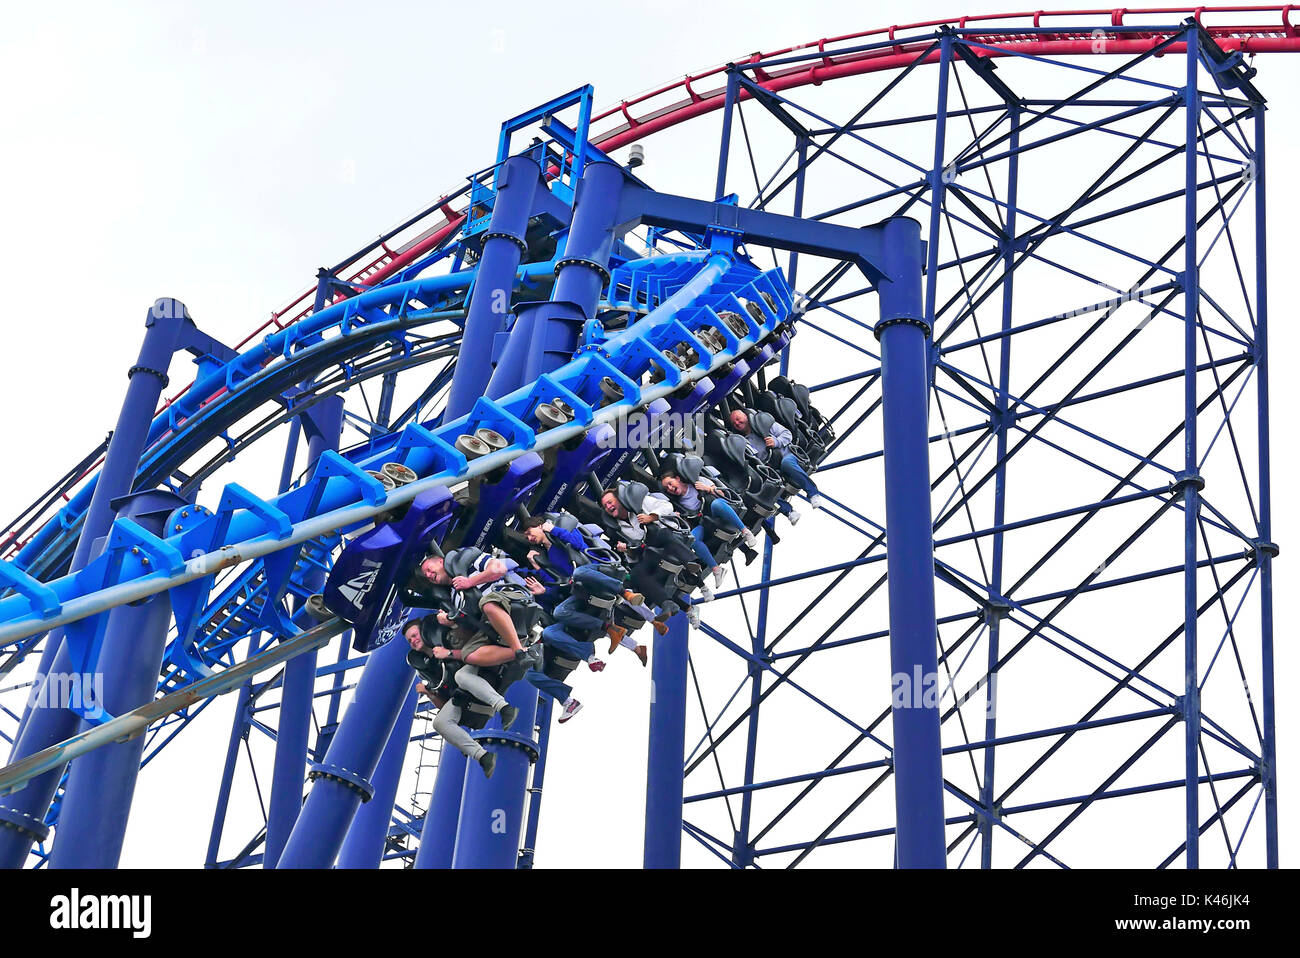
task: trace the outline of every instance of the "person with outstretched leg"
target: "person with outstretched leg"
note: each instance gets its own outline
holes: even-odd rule
[[[456,748],[469,759],[478,763],[487,778],[492,777],[497,757],[479,743],[460,724],[462,715],[460,707],[454,703],[454,674],[459,668],[448,663],[455,661],[434,655],[434,648],[444,647],[445,630],[435,624],[430,628],[433,616],[408,621],[402,629],[410,647],[406,660],[422,679],[416,685],[417,693],[427,696],[437,709],[433,724],[434,729],[444,741]]]

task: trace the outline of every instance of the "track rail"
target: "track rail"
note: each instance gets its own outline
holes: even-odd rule
[[[393,453],[382,448],[360,463],[349,463],[340,456],[331,455],[306,484],[271,501],[260,501],[239,487],[228,486],[213,521],[143,546],[154,555],[154,567],[134,561],[115,573],[116,581],[99,583],[100,570],[114,566],[109,550],[81,571],[44,584],[16,570],[8,572],[17,593],[0,601],[0,643],[21,639],[202,578],[360,522],[408,502],[425,489],[453,485],[492,471],[529,451],[545,449],[573,438],[594,424],[609,421],[700,379],[758,343],[794,310],[790,292],[777,271],[762,273],[723,254],[710,254],[693,277],[651,313],[616,338],[495,403],[481,398],[469,415],[432,430],[415,424],[404,429],[397,453],[405,442],[406,464],[425,476],[384,496],[382,487],[361,470],[376,468]],[[769,292],[781,306],[782,316],[769,315],[762,326],[749,317],[746,337],[727,334],[728,347],[714,351],[694,342],[702,361],[684,372],[665,362],[661,351],[687,332],[676,318],[678,311],[710,295],[714,285],[725,278],[736,286]],[[468,463],[452,446],[456,435],[486,424],[510,438],[511,446]],[[538,402],[557,394],[585,413],[572,423],[538,434],[524,422]],[[624,387],[625,399],[597,409],[594,391],[601,376],[612,376]],[[667,376],[660,384],[642,387],[638,384],[657,358]],[[727,328],[715,312],[697,321]],[[719,308],[736,308],[733,287],[718,296],[732,300]],[[671,266],[693,257],[669,256],[657,260]]]

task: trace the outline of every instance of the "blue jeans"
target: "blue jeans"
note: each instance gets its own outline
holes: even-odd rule
[[[572,577],[573,582],[581,586],[589,592],[599,596],[608,598],[620,595],[624,589],[622,580],[602,572],[596,563],[588,563],[575,568]]]
[[[558,624],[554,624],[544,629],[542,635],[542,642],[558,654],[568,658],[584,661],[596,653],[594,642],[576,640]],[[540,691],[548,695],[561,704],[571,697],[572,691],[570,686],[558,679],[548,676],[540,670],[530,669],[526,674],[525,679]]]
[[[543,631],[543,641],[546,641],[546,635],[550,630],[559,627],[561,635],[567,638],[573,633],[587,633],[597,630],[603,630],[606,624],[606,620],[591,613],[583,600],[571,595],[556,606],[553,613],[556,624]]]
[[[817,486],[802,467],[794,454],[786,452],[783,456],[779,465],[779,470],[783,478],[792,485],[804,491],[810,496],[818,494]]]
[[[572,687],[558,679],[547,676],[544,672],[531,668],[525,675],[526,680],[541,692],[547,695],[562,705],[572,696]]]
[[[717,524],[734,532],[740,532],[744,527],[743,522],[732,506],[726,500],[719,498],[714,498],[709,506],[709,515]],[[702,523],[691,530],[695,540],[694,550],[696,555],[711,568],[719,564],[711,551],[704,542],[704,528]]]

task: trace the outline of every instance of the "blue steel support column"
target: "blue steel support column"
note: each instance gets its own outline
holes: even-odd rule
[[[373,792],[370,781],[415,677],[406,660],[406,644],[394,639],[370,653],[350,705],[323,761],[314,769],[318,773],[279,860],[279,868],[324,868],[333,865],[359,804]]]
[[[526,246],[524,236],[537,191],[545,189],[540,167],[533,157],[517,155],[504,161],[495,180],[497,195],[474,282],[462,340],[443,421],[463,416],[486,390],[491,370],[491,349],[496,333],[502,329],[516,273]],[[400,642],[390,642],[368,660],[355,698],[331,742],[324,765],[340,764],[371,779],[400,715],[414,677],[403,655],[379,654]],[[334,862],[359,804],[360,793],[339,782],[322,776],[313,787],[283,855],[282,867],[321,867]],[[366,707],[360,710],[361,688],[374,673]]]
[[[485,393],[489,398],[497,399],[511,392],[524,382],[530,351],[536,313],[550,304],[546,302],[532,302],[520,304],[514,323],[509,332],[509,336]]]
[[[508,702],[520,711],[510,731],[501,731],[499,717],[493,717],[491,728],[475,733],[474,737],[498,757],[491,780],[475,769],[467,769],[461,804],[453,862],[453,868],[481,868],[512,869],[517,867],[529,769],[539,754],[534,739],[538,700],[537,689],[525,681],[518,681],[505,693]]]
[[[1004,604],[1001,596],[1004,559],[1004,534],[1001,529],[1005,521],[1007,466],[1009,392],[1012,339],[1016,214],[1018,198],[1018,176],[1020,109],[1014,105],[1010,109],[1010,133],[1008,146],[1007,205],[1003,244],[1002,337],[1000,341],[996,428],[997,442],[993,527],[998,530],[993,538],[990,574],[990,599],[999,605],[988,612],[988,682],[986,688],[985,742],[995,741],[997,728],[996,715],[997,666],[1000,656],[1000,629]],[[990,747],[984,750],[984,771],[980,792],[980,805],[991,809],[995,796],[996,748]],[[995,829],[993,818],[986,814],[980,821],[981,843],[981,868],[991,869]]]
[[[563,254],[557,263],[557,278],[549,301],[533,311],[530,349],[522,382],[529,381],[568,362],[577,348],[583,324],[592,316],[608,276],[607,266],[614,239],[612,231],[625,175],[623,169],[611,161],[599,160],[588,163],[576,194],[572,220]]]
[[[358,809],[341,848],[337,863],[338,868],[361,869],[378,868],[384,853],[392,817],[392,812],[410,739],[415,707],[418,697],[413,685],[387,741],[372,780],[375,795]]]
[[[470,299],[455,373],[450,387],[444,421],[451,421],[468,412],[478,398],[483,395],[491,370],[491,354],[495,335],[503,329],[516,273],[526,247],[525,237],[529,218],[537,191],[545,189],[540,168],[535,158],[525,155],[508,158],[498,170],[495,181],[496,197],[489,228],[484,235],[483,246]]]
[[[207,855],[205,861],[207,868],[217,864],[221,840],[224,830],[233,778],[241,742],[246,741],[250,717],[248,706],[251,696],[252,680],[248,679],[240,688],[238,703],[232,718],[228,747],[211,828]],[[302,431],[301,418],[295,417],[291,420],[278,490],[280,496],[288,491],[292,483],[297,451]],[[255,633],[249,637],[249,655],[259,645],[262,633]],[[323,298],[322,288],[318,284],[317,303]],[[342,649],[347,647],[346,637],[342,643]]]
[[[1255,343],[1257,368],[1259,511],[1259,534],[1262,545],[1256,549],[1260,571],[1261,667],[1263,737],[1261,778],[1264,791],[1266,842],[1266,866],[1271,869],[1279,868],[1276,761],[1276,714],[1274,676],[1273,591],[1271,560],[1276,550],[1271,541],[1271,491],[1269,426],[1267,252],[1265,166],[1265,108],[1260,104],[1254,111],[1256,141],[1255,170],[1256,255],[1257,259],[1256,282],[1257,315]]]
[[[287,661],[283,674],[264,856],[264,867],[274,869],[302,806],[304,778],[311,725],[318,652],[313,650]],[[337,451],[341,435],[344,405],[343,398],[336,395],[319,402],[294,422],[302,421],[308,436],[307,465],[308,470],[325,451]],[[303,574],[303,586],[318,590],[325,581],[325,571],[315,569]],[[291,446],[286,457],[291,461],[295,450]]]
[[[1199,868],[1199,745],[1201,720],[1197,648],[1198,624],[1197,577],[1197,539],[1200,505],[1197,454],[1197,348],[1196,335],[1199,316],[1199,266],[1198,261],[1197,172],[1200,102],[1197,84],[1199,65],[1199,24],[1187,29],[1185,109],[1185,270],[1183,278],[1185,311],[1184,340],[1184,473],[1181,479],[1184,504],[1184,679],[1183,714],[1185,734],[1186,862],[1189,869]]]
[[[145,335],[136,364],[128,371],[128,388],[88,509],[69,570],[78,571],[92,559],[92,545],[107,534],[113,516],[111,501],[131,490],[151,419],[167,380],[167,370],[186,324],[192,322],[184,305],[175,299],[158,299],[147,314]],[[72,736],[78,727],[78,715],[53,703],[55,707],[36,705],[26,709],[9,759],[12,763]],[[3,801],[5,821],[38,823],[44,818],[62,775],[61,769],[39,777]],[[49,676],[66,676],[74,667],[59,629],[47,636],[39,670],[45,684],[36,702],[49,704]],[[0,827],[0,868],[18,868],[23,866],[35,835],[30,827]]]
[[[680,867],[683,813],[685,734],[689,627],[684,613],[669,619],[669,632],[654,644],[653,653],[647,771],[645,827],[643,862],[645,868],[676,869]]]
[[[422,829],[414,867],[418,869],[451,868],[455,850],[457,826],[468,761],[460,751],[444,742],[440,751],[438,769]]]
[[[82,529],[69,568],[70,572],[80,571],[94,556],[90,553],[94,542],[107,533],[113,517],[112,500],[131,491],[152,418],[162,392],[168,383],[167,371],[172,356],[177,350],[185,323],[191,321],[184,303],[170,298],[159,298],[146,315],[146,333],[136,363],[128,372],[128,388],[89,504],[84,515]],[[47,637],[37,673],[47,675],[62,644],[63,629],[57,629]]]
[[[623,169],[613,162],[600,160],[586,164],[564,252],[557,266],[557,278],[550,301],[531,307],[520,318],[511,334],[512,340],[526,332],[532,334],[522,381],[529,381],[564,364],[573,356],[584,321],[593,315],[607,277],[607,265],[613,239],[612,228],[624,179]],[[533,736],[538,706],[538,692],[526,682],[516,682],[505,696],[520,711],[512,731],[486,730],[475,736],[497,755],[497,767],[491,781],[471,771],[466,777],[454,854],[455,868],[514,868],[518,865],[519,845],[530,764],[539,756]],[[503,364],[493,385],[511,388],[509,378],[518,374],[517,368]]]
[[[881,351],[888,591],[891,665],[895,690],[892,712],[897,864],[903,868],[943,868],[946,863],[939,703],[926,701],[925,686],[938,680],[928,433],[929,375],[929,330],[921,294],[922,245],[917,221],[898,217],[885,222],[885,271],[889,279],[879,282],[880,320],[875,328]],[[930,244],[931,268],[937,248],[937,234]]]
[[[115,868],[118,864],[146,737],[142,735],[106,746],[81,756],[71,767],[50,862],[51,868]],[[103,709],[113,715],[121,715],[153,700],[171,619],[171,595],[164,591],[137,604],[121,606],[110,613],[96,670],[103,679]],[[165,536],[167,517],[188,501],[168,491],[140,492],[114,501],[118,517],[128,517],[154,536]],[[92,727],[89,722],[81,722],[82,731]]]

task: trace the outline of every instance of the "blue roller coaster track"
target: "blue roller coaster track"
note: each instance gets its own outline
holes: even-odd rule
[[[677,615],[653,649],[644,864],[657,868],[709,860],[737,868],[847,862],[903,867],[1278,864],[1268,420],[1264,103],[1245,55],[1300,48],[1286,8],[1263,8],[1254,26],[1202,7],[1184,19],[1168,11],[1014,15],[892,28],[751,57],[597,113],[587,86],[505,121],[494,162],[398,228],[317,276],[316,288],[236,348],[216,341],[176,299],[155,302],[114,432],[5,528],[0,576],[0,732],[12,748],[0,784],[0,866],[116,867],[140,773],[223,693],[237,697],[205,863],[206,867],[533,867],[553,716],[526,682],[508,692],[523,720],[476,734],[501,762],[489,780],[412,724],[422,716],[400,638],[310,609],[346,543],[404,507],[439,497],[454,528],[488,546],[499,535],[525,472],[565,502],[587,464],[557,454],[640,410],[708,411],[734,389],[797,372],[838,434],[818,475],[826,501],[814,546],[765,541],[760,563],[710,604],[699,632]],[[613,151],[713,110],[722,114],[713,196],[661,193]],[[289,435],[277,490],[208,484],[261,439]],[[263,827],[233,843],[225,832],[243,745],[259,800],[270,777]],[[840,77],[853,86],[846,119],[802,95]],[[194,383],[163,402],[171,357],[184,349],[198,366]],[[413,759],[435,782],[422,801],[398,802],[399,780]],[[1139,861],[1128,856],[1135,829],[1169,846]],[[275,743],[270,772],[245,747],[254,731]],[[485,430],[504,442],[476,458],[460,440]],[[547,429],[537,407],[559,400],[573,421]],[[633,450],[624,444],[601,478],[616,477]],[[395,463],[414,473],[402,486],[381,481]],[[805,749],[776,733],[795,722]]]

